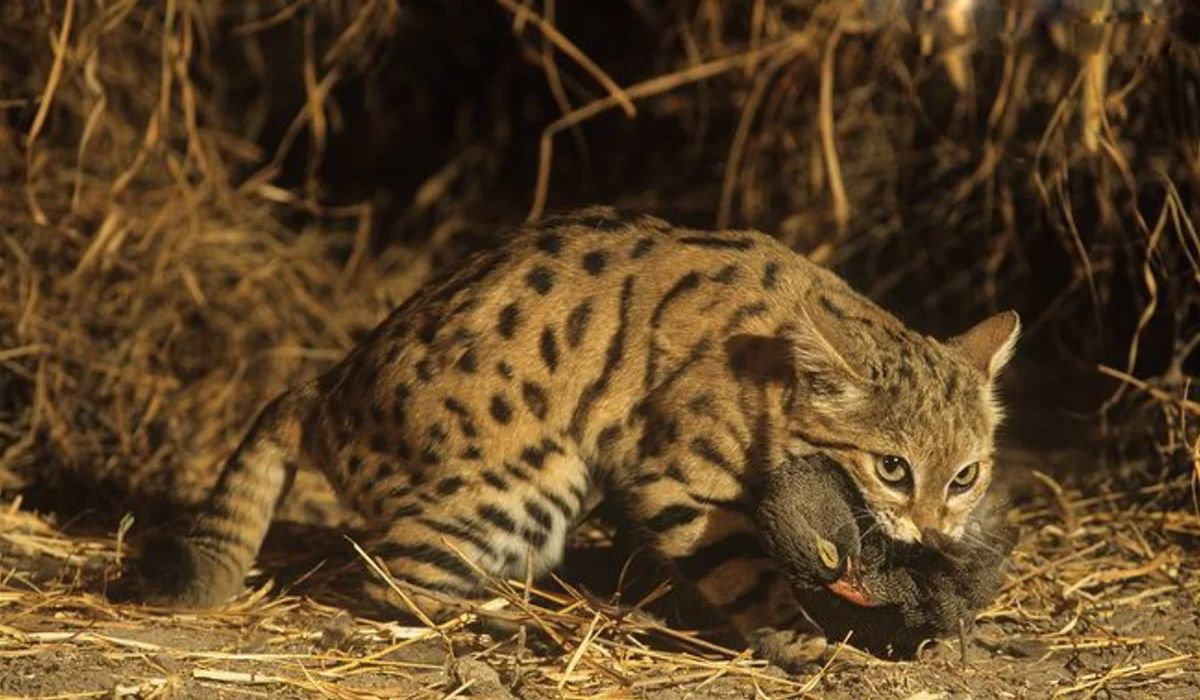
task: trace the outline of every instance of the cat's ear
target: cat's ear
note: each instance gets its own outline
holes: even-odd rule
[[[1020,322],[1018,314],[1014,311],[1006,311],[994,315],[979,323],[966,332],[947,341],[947,345],[956,349],[972,365],[981,371],[990,379],[995,377],[1012,357],[1020,332]]]
[[[786,333],[791,343],[793,361],[799,372],[821,374],[830,379],[837,378],[849,383],[858,383],[863,375],[850,354],[857,345],[848,333],[846,325],[824,313],[820,308],[798,308],[803,323]]]

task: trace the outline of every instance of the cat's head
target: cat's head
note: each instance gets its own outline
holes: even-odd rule
[[[822,298],[823,309],[802,308],[799,321],[776,336],[740,336],[730,341],[731,360],[767,379],[788,384],[788,451],[794,454],[826,452],[844,467],[858,486],[869,509],[889,536],[904,542],[931,542],[939,537],[960,538],[969,515],[982,498],[992,480],[994,433],[1003,415],[994,391],[995,378],[1012,354],[1020,328],[1016,312],[1004,312],[988,318],[961,335],[942,342],[916,334],[865,300],[833,304]]]

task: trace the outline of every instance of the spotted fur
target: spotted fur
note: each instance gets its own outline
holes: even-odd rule
[[[845,465],[882,523],[899,539],[919,539],[923,527],[954,535],[986,486],[986,473],[970,491],[948,499],[945,484],[966,463],[989,465],[996,411],[990,386],[1015,337],[1015,315],[994,316],[959,339],[943,344],[909,330],[835,277],[764,234],[748,231],[708,232],[676,228],[656,218],[594,207],[524,227],[410,298],[331,371],[289,391],[267,406],[227,464],[186,544],[173,555],[167,596],[186,605],[216,605],[237,593],[257,553],[275,507],[298,464],[315,466],[380,535],[371,548],[395,577],[429,594],[416,600],[433,610],[440,595],[471,598],[481,592],[477,568],[503,577],[546,572],[559,562],[568,533],[599,492],[615,496],[655,548],[748,636],[771,645],[812,645],[794,632],[804,619],[787,582],[760,547],[754,520],[764,474],[787,456],[829,452]],[[907,492],[874,477],[878,458],[900,454],[914,466]]]

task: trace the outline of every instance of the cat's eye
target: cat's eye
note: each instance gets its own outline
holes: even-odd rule
[[[823,538],[818,537],[816,542],[818,555],[823,565],[832,570],[837,568],[839,564],[839,554],[836,546],[831,542]]]
[[[902,457],[891,455],[880,458],[876,464],[876,472],[880,479],[886,483],[894,486],[906,484],[911,478],[911,469],[907,460]]]
[[[977,480],[979,475],[979,462],[974,462],[964,467],[952,478],[950,486],[953,492],[960,493],[971,488]]]

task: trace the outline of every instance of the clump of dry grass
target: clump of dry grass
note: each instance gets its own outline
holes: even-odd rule
[[[388,51],[428,28],[428,12],[383,0],[297,4],[258,2],[232,9],[192,3],[102,5],[73,0],[57,5],[13,4],[3,10],[4,121],[0,126],[7,236],[0,252],[0,473],[11,487],[36,475],[75,473],[127,489],[183,490],[206,481],[256,406],[290,381],[327,366],[388,308],[424,280],[444,243],[485,215],[510,220],[532,199],[531,215],[579,193],[562,169],[590,163],[612,169],[604,154],[624,149],[612,135],[616,118],[685,142],[681,178],[677,152],[641,152],[644,192],[624,199],[708,223],[760,225],[863,282],[869,292],[942,333],[1000,305],[1027,308],[1027,338],[1119,379],[1107,410],[1114,424],[1142,399],[1163,413],[1172,455],[1196,452],[1195,404],[1190,383],[1200,352],[1200,240],[1193,220],[1200,184],[1194,144],[1200,103],[1200,58],[1187,16],[1167,13],[1106,24],[1107,43],[1088,40],[1086,17],[1037,15],[1034,5],[1012,4],[1003,44],[980,29],[966,54],[933,25],[882,20],[873,6],[817,1],[696,2],[671,9],[608,10],[658,45],[652,61],[617,55],[610,68],[591,58],[580,34],[606,11],[499,2],[490,12],[453,5],[436,29],[512,34],[514,52],[532,65],[559,116],[520,130],[520,114],[489,113],[509,136],[487,136],[425,165],[396,222],[379,220],[379,197],[348,197],[332,165],[357,110],[386,132],[398,107],[376,97],[403,68]],[[513,197],[490,149],[538,152],[527,190]],[[415,248],[385,244],[394,227],[434,233]],[[494,77],[535,96],[544,90],[507,73]],[[608,140],[599,154],[588,139],[592,129]],[[337,92],[346,81],[362,82],[365,93]]]
[[[208,481],[218,460],[262,401],[314,366],[326,366],[354,343],[354,337],[423,280],[429,268],[428,252],[396,248],[368,258],[369,208],[325,208],[272,184],[273,160],[238,134],[223,130],[237,115],[216,114],[222,92],[236,88],[233,76],[223,82],[207,51],[212,32],[253,33],[264,23],[286,21],[286,12],[228,28],[211,7],[185,3],[147,6],[66,2],[62,8],[18,3],[4,8],[4,54],[12,67],[24,67],[24,83],[5,83],[4,108],[13,118],[0,126],[0,149],[14,176],[4,178],[3,216],[11,225],[0,253],[0,425],[0,471],[7,485],[81,472],[95,482],[114,481],[116,491],[169,487],[187,492]],[[334,71],[346,51],[358,56],[376,29],[380,2],[325,8],[347,25],[329,50]],[[323,225],[293,229],[279,222],[288,209],[311,208]]]

